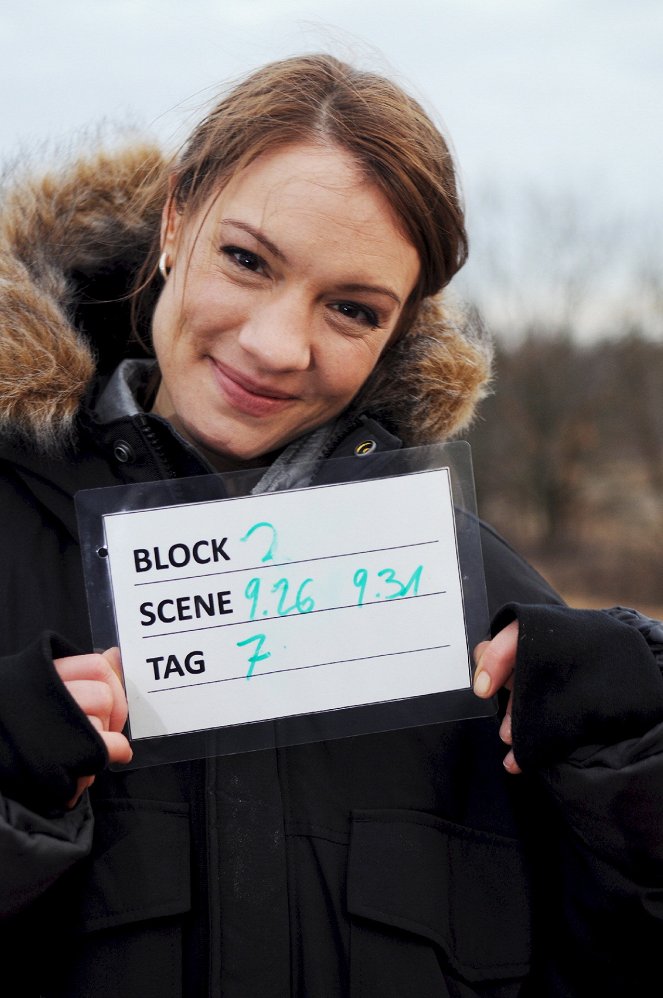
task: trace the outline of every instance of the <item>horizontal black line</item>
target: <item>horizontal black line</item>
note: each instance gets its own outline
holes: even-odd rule
[[[308,665],[253,673],[249,678],[246,674],[216,680],[212,680],[175,686],[163,687],[157,690],[151,690],[147,693],[166,692],[222,683],[240,681],[252,681],[253,679],[275,674],[297,671],[301,671],[333,665],[367,661],[377,659],[444,649],[449,648],[449,644],[440,645],[381,654],[312,664]]]
[[[133,583],[134,587],[161,584],[168,582],[173,583],[201,578],[213,578],[220,575],[238,574],[244,572],[255,572],[273,568],[282,568],[314,562],[321,562],[341,558],[358,557],[362,555],[391,551],[430,545],[439,543],[438,539],[407,544],[340,554],[322,556],[287,562],[273,563],[262,563],[257,566],[204,573],[179,577],[175,576],[148,581]]]
[[[166,637],[186,633],[194,633],[205,630],[225,628],[234,626],[251,625],[258,626],[274,621],[309,616],[316,614],[346,609],[361,609],[367,606],[389,603],[402,602],[406,600],[428,598],[426,597],[446,595],[446,590],[436,592],[419,594],[410,596],[400,596],[365,602],[361,604],[351,604],[334,607],[325,607],[303,613],[291,613],[284,615],[261,617],[250,620],[229,621],[213,625],[207,625],[200,627],[188,628],[141,635],[141,639],[144,640],[161,637]]]

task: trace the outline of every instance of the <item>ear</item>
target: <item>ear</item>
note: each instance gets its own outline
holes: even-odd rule
[[[175,258],[183,221],[183,214],[178,210],[174,194],[177,178],[174,174],[169,180],[169,188],[168,197],[162,210],[160,234],[160,248],[162,253],[166,252],[173,262]]]

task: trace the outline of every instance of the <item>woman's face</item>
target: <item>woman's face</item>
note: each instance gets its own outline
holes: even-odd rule
[[[362,179],[350,155],[335,147],[302,143],[264,154],[239,173],[187,224],[171,206],[164,213],[162,246],[173,264],[154,313],[153,340],[162,378],[154,409],[223,466],[238,465],[267,454],[340,413],[360,390],[388,343],[419,274],[419,256],[400,230],[384,194]]]

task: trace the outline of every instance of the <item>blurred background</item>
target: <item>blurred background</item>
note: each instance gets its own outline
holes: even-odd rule
[[[470,263],[454,282],[457,294],[479,311],[497,341],[496,381],[468,438],[473,446],[479,510],[577,605],[635,604],[663,615],[663,58],[663,4],[658,0],[411,0],[402,7],[379,0],[145,0],[5,0],[0,9],[0,81],[4,105],[0,121],[0,157],[7,171],[48,163],[100,138],[112,145],[138,132],[174,150],[221,86],[266,61],[305,51],[325,50],[394,77],[419,98],[452,139],[464,188],[471,245]]]

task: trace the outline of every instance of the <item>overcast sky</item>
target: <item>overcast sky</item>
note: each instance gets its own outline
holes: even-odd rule
[[[273,58],[304,50],[328,48],[390,70],[434,107],[449,129],[467,182],[493,174],[598,186],[639,203],[651,196],[663,204],[660,191],[663,174],[663,3],[659,0],[410,0],[402,5],[390,0],[73,0],[5,0],[0,7],[0,76],[4,108],[0,124],[0,156],[11,154],[19,145],[48,136],[62,136],[104,117],[117,122],[131,120],[172,139],[178,126],[224,81]]]
[[[171,145],[181,138],[221,83],[267,61],[302,51],[325,49],[395,76],[433,110],[451,135],[468,198],[470,222],[479,191],[488,184],[517,192],[530,188],[577,193],[600,212],[663,221],[663,0],[409,0],[402,4],[385,0],[100,0],[3,0],[0,8],[0,84],[4,108],[0,121],[0,158],[6,159],[47,139],[68,140],[83,128],[105,122],[137,125]]]

